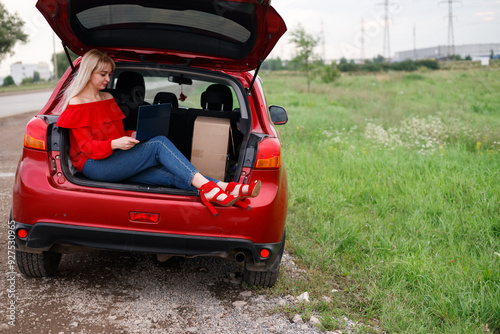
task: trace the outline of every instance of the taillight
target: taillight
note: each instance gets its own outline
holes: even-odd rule
[[[28,122],[24,138],[24,147],[29,148],[40,150],[46,150],[47,135],[47,131],[48,125],[45,121],[39,118],[35,117]]]
[[[130,220],[133,222],[148,223],[158,223],[159,221],[160,215],[156,213],[133,212],[132,212],[129,213],[130,216]]]
[[[255,164],[256,169],[279,169],[281,164],[280,143],[277,138],[266,138],[258,143],[257,152],[257,156]]]

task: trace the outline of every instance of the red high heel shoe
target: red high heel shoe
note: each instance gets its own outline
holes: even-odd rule
[[[235,205],[244,209],[249,210],[251,206],[243,200],[249,197],[256,197],[260,193],[261,185],[261,181],[259,180],[248,185],[248,193],[244,195],[242,189],[245,184],[241,184],[234,182],[230,182],[226,188],[226,193],[229,194],[234,191],[235,187],[239,185],[238,194],[236,197],[238,200]]]
[[[210,211],[216,217],[218,213],[210,202],[213,202],[219,205],[224,206],[231,206],[235,204],[239,200],[240,199],[231,195],[228,195],[219,187],[213,181],[209,181],[203,185],[199,188],[200,196],[202,202]],[[205,194],[210,192],[218,187],[219,191],[213,196],[214,197],[210,200],[207,199]],[[227,195],[223,200],[219,200],[218,197],[222,194]]]
[[[244,185],[246,184],[241,184],[234,182],[230,182],[226,188],[225,192],[230,195],[239,184],[240,186],[238,190],[238,195],[234,197],[236,197],[240,199],[244,199],[250,197],[255,197],[259,195],[261,187],[261,181],[257,180],[248,185],[248,192],[244,195],[242,190]]]

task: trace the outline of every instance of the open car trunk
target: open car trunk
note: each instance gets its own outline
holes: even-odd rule
[[[117,63],[117,68],[106,90],[113,95],[118,105],[126,117],[123,121],[125,130],[136,130],[139,107],[167,103],[171,105],[167,136],[186,158],[192,162],[202,174],[228,182],[238,180],[244,163],[245,150],[250,134],[250,113],[244,89],[236,79],[219,72],[213,72],[197,69],[179,71],[172,68],[152,68],[145,64]],[[96,181],[87,178],[72,165],[69,156],[69,131],[56,126],[57,115],[46,115],[46,120],[50,125],[49,129],[50,147],[59,148],[62,168],[65,178],[72,183],[85,186],[112,189],[185,195],[195,195],[196,192],[145,184],[139,184],[127,181],[116,183]],[[192,161],[199,152],[193,148],[193,138],[196,132],[195,123],[200,118],[219,121],[227,125],[227,142],[218,149],[224,152],[224,170],[220,172],[219,176],[206,174]],[[211,159],[205,155],[204,159]]]
[[[135,129],[137,122],[137,110],[142,105],[161,103],[172,103],[168,137],[173,143],[202,174],[226,181],[240,181],[243,167],[252,167],[256,152],[250,143],[257,142],[265,136],[251,135],[251,115],[245,90],[251,91],[255,81],[240,83],[236,77],[241,77],[249,71],[257,70],[287,29],[284,21],[271,5],[271,0],[149,0],[141,1],[119,0],[38,0],[36,6],[66,48],[81,56],[91,49],[95,48],[105,52],[117,62],[117,70],[107,89],[114,97],[126,117],[124,124],[125,131]],[[225,171],[219,178],[203,172],[193,161],[200,153],[198,149],[193,150],[194,124],[199,117],[228,120],[229,124],[227,149],[225,153]],[[73,183],[99,187],[125,188],[133,190],[166,191],[157,187],[121,183],[117,184],[97,183],[86,179],[72,168],[67,157],[68,140],[65,131],[54,127],[53,137],[60,140],[64,176]],[[62,112],[60,98],[54,95],[39,115],[56,115]],[[228,88],[231,100],[218,96],[222,94],[221,86]],[[58,87],[60,93],[71,79],[66,74],[67,81]],[[217,89],[212,90],[212,85],[218,85]],[[246,157],[247,145],[250,153]],[[78,66],[78,59],[73,65]]]

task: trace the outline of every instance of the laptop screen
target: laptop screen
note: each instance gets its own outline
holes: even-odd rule
[[[166,104],[143,105],[139,106],[136,133],[136,139],[140,141],[145,141],[160,135],[167,137],[168,135],[172,105],[171,103],[164,103]]]

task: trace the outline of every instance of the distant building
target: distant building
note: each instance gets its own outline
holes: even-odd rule
[[[396,61],[425,59],[446,59],[448,56],[448,46],[438,45],[440,46],[419,49],[399,52],[395,53],[393,60]],[[477,44],[457,45],[454,47],[455,55],[459,55],[464,60],[468,55],[473,59],[481,59],[486,57],[489,58],[493,49],[494,55],[500,55],[500,43],[491,43],[489,44]]]
[[[51,79],[52,75],[50,71],[48,63],[41,62],[37,64],[23,64],[20,62],[16,62],[10,66],[11,75],[16,85],[19,85],[23,79],[28,78],[33,78],[35,72],[38,72],[40,76],[40,79],[47,80]]]

